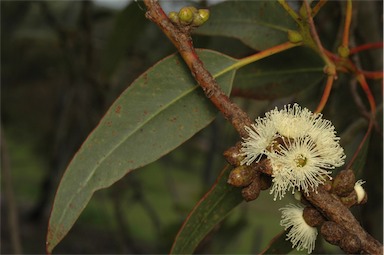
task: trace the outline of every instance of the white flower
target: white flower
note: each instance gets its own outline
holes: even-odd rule
[[[280,110],[280,111],[276,108],[268,113],[266,115],[273,123],[278,133],[282,136],[289,138],[294,138],[301,137],[308,134],[308,130],[313,127],[313,122],[319,114],[314,114],[305,108],[303,109],[297,104],[292,105],[284,106],[284,109]]]
[[[263,157],[269,158],[273,171],[273,183],[270,194],[274,193],[274,199],[284,197],[285,193],[290,190],[294,193],[295,189],[302,190],[307,193],[311,191],[316,191],[318,185],[323,184],[327,179],[331,179],[330,174],[332,169],[344,164],[345,155],[343,150],[339,143],[339,139],[336,135],[335,129],[330,121],[322,119],[322,114],[318,113],[313,113],[306,108],[302,108],[297,104],[292,105],[294,106],[289,105],[280,110],[276,109],[266,113],[265,118],[258,118],[254,124],[250,127],[246,127],[249,137],[245,138],[242,144],[241,154],[244,158],[241,163],[249,165],[254,162],[258,162]]]
[[[354,189],[357,195],[357,200],[358,204],[360,204],[364,198],[366,193],[363,187],[361,186],[366,182],[362,180],[359,180],[355,183],[354,188]]]
[[[282,212],[282,219],[279,224],[284,227],[286,231],[290,226],[291,228],[287,234],[287,239],[285,240],[290,240],[292,244],[292,248],[297,247],[295,248],[299,251],[306,249],[308,249],[308,255],[313,251],[318,232],[316,228],[308,225],[305,221],[303,217],[303,213],[304,207],[297,205],[290,204],[280,209]]]
[[[258,162],[265,153],[268,146],[270,146],[274,139],[275,139],[276,131],[272,123],[267,119],[261,118],[255,119],[255,124],[252,124],[251,127],[245,127],[245,128],[249,135],[249,137],[244,139],[242,146],[243,146],[241,150],[243,156],[245,156],[241,163],[243,165],[245,164],[250,165],[253,161]]]
[[[332,172],[325,170],[335,168],[332,164],[335,159],[331,158],[327,153],[324,157],[324,153],[325,148],[320,148],[314,143],[310,137],[306,137],[302,138],[298,138],[292,141],[288,140],[284,146],[280,146],[280,149],[267,154],[270,160],[273,171],[272,177],[274,177],[271,192],[275,192],[275,198],[282,193],[277,193],[281,188],[279,187],[286,187],[289,191],[291,188],[293,194],[295,191],[295,186],[298,190],[302,190],[307,193],[310,191],[315,191],[319,184],[323,184],[327,178],[331,179],[329,174]]]

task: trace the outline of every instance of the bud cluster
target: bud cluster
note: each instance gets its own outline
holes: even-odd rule
[[[270,188],[272,182],[270,176],[265,174],[266,169],[270,169],[271,167],[268,160],[263,160],[256,164],[251,166],[241,165],[240,163],[243,158],[239,153],[239,145],[238,145],[227,150],[224,154],[227,160],[231,165],[235,167],[230,173],[228,179],[227,183],[233,186],[242,188],[242,195],[245,201],[251,201],[256,199],[259,195],[261,190],[265,190]]]
[[[208,9],[196,9],[196,8],[192,6],[187,6],[189,7],[184,7],[180,9],[178,13],[173,11],[168,14],[169,19],[175,24],[179,26],[183,26],[196,27],[203,25],[209,18],[210,13]]]

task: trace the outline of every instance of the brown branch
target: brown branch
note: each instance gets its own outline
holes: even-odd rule
[[[163,32],[175,46],[187,65],[195,79],[202,88],[206,95],[217,108],[219,109],[226,119],[230,121],[241,137],[247,137],[248,135],[243,126],[248,126],[252,123],[248,115],[228,98],[220,88],[218,84],[209,71],[205,67],[195,51],[189,31],[188,31],[177,26],[172,23],[162,9],[157,0],[144,0],[147,10],[146,17],[158,25]]]
[[[308,194],[304,194],[307,200],[313,205],[317,208],[330,220],[340,225],[351,234],[355,235],[359,238],[361,243],[361,247],[364,253],[373,254],[383,254],[383,249],[382,245],[364,230],[348,208],[342,204],[340,200],[328,192],[323,186],[319,186],[316,192],[312,192]]]

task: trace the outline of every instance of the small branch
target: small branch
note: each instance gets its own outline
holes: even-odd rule
[[[191,37],[188,31],[185,31],[174,25],[169,19],[162,9],[157,0],[144,0],[147,10],[146,17],[159,26],[159,27],[175,46],[187,65],[195,79],[202,88],[208,98],[221,112],[227,120],[229,120],[240,135],[240,136],[245,137],[248,135],[243,126],[249,126],[252,122],[246,113],[229,99],[222,91],[213,76],[207,70],[198,56],[193,46]]]
[[[328,75],[326,85],[321,99],[319,104],[316,109],[315,112],[316,113],[322,112],[323,108],[325,107],[326,103],[328,100],[333,83],[334,79],[334,76],[330,75]]]
[[[308,2],[306,1],[308,0],[304,0],[303,4],[306,9],[307,15],[307,19],[309,26],[310,32],[313,40],[315,44],[316,49],[319,53],[320,55],[323,59],[326,64],[326,68],[325,72],[329,75],[335,76],[336,78],[336,69],[334,63],[329,59],[323,46],[318,35],[316,28],[314,24],[313,17],[311,16],[312,12]]]
[[[340,200],[333,196],[327,191],[325,190],[324,186],[319,186],[316,192],[312,192],[308,194],[303,193],[308,201],[322,212],[329,219],[337,223],[350,233],[357,236],[360,239],[362,248],[364,253],[373,254],[383,254],[383,248],[381,244],[371,236],[364,230],[348,208],[342,204]]]
[[[349,37],[350,28],[352,17],[352,2],[353,1],[349,0],[346,2],[346,6],[345,21],[343,34],[342,41],[342,46],[346,48],[348,48],[349,44],[349,40],[350,36]]]
[[[321,0],[313,7],[312,12],[312,17],[315,17],[319,11],[327,2],[327,0]]]
[[[369,43],[358,46],[351,49],[350,50],[350,54],[355,54],[362,51],[373,49],[382,49],[384,46],[383,42],[378,42],[374,43]]]

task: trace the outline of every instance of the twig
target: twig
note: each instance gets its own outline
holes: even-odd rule
[[[328,219],[333,221],[337,223],[350,233],[357,236],[361,242],[361,247],[364,253],[375,254],[383,254],[383,248],[381,244],[371,236],[364,230],[348,208],[341,203],[341,201],[324,189],[324,186],[319,186],[316,192],[312,192],[308,194],[304,194],[307,200],[313,205],[321,211]]]
[[[248,135],[243,126],[249,126],[252,122],[246,113],[229,99],[220,88],[218,84],[211,74],[204,66],[197,54],[193,46],[190,34],[176,26],[170,21],[159,4],[157,0],[143,0],[147,8],[146,17],[158,25],[163,32],[175,46],[198,83],[202,88],[206,95],[217,108],[219,109],[226,119],[230,121],[241,137],[247,137]]]

